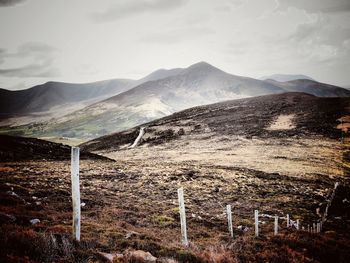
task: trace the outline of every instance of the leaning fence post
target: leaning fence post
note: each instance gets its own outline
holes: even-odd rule
[[[278,233],[278,216],[275,216],[274,227],[274,235],[277,235]]]
[[[227,213],[228,226],[229,232],[232,238],[233,236],[233,232],[232,217],[231,205],[228,204],[226,207]]]
[[[79,171],[79,148],[77,147],[72,147],[71,150],[71,175],[72,193],[73,215],[73,238],[78,241],[80,241],[81,214],[80,195]]]
[[[287,229],[290,225],[290,221],[289,214],[286,215],[287,225]]]
[[[187,232],[186,223],[185,207],[184,202],[184,196],[183,189],[182,187],[178,189],[178,197],[179,207],[180,219],[181,227],[182,243],[186,246],[188,246]]]
[[[258,237],[259,235],[259,224],[258,226],[259,222],[258,220],[259,214],[258,210],[255,210],[254,216],[255,218],[255,236]]]

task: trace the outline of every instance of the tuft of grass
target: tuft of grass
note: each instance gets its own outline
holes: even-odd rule
[[[153,216],[153,221],[160,225],[162,227],[166,227],[172,225],[174,223],[174,219],[168,216],[164,215]]]

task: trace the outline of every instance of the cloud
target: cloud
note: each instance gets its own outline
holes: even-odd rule
[[[295,29],[288,33],[283,34],[278,34],[271,36],[266,36],[259,42],[264,43],[266,54],[272,54],[272,57],[277,58],[282,64],[282,61],[288,61],[291,66],[294,59],[295,66],[297,63],[315,67],[327,67],[330,65],[338,65],[350,59],[350,30],[349,28],[345,27],[340,23],[336,23],[325,14],[320,13],[309,16],[310,20],[296,25]]]
[[[59,76],[60,74],[59,70],[54,66],[54,60],[57,49],[48,45],[41,43],[27,43],[18,47],[17,52],[10,52],[5,49],[0,49],[0,64],[20,63],[22,65],[14,66],[10,67],[0,68],[0,76],[5,77],[11,77],[24,78],[33,77],[42,78]]]
[[[185,4],[188,0],[126,0],[122,1],[119,1],[111,7],[103,12],[95,13],[92,14],[91,17],[95,22],[109,22],[120,19],[133,16],[138,14],[147,13],[162,12],[173,9],[178,8]]]
[[[6,7],[15,5],[25,1],[26,0],[0,0],[0,7]]]
[[[168,32],[157,32],[138,38],[142,42],[148,43],[169,44],[177,44],[180,42],[189,41],[197,38],[215,34],[215,30],[205,27],[199,27],[195,26],[197,27],[182,28],[166,31]]]
[[[289,36],[297,42],[304,41],[311,41],[315,44],[323,44],[339,46],[343,44],[344,41],[350,39],[350,28],[346,28],[339,24],[332,23],[328,17],[321,15],[316,15],[314,19],[308,22],[299,24],[294,32]]]
[[[310,0],[304,1],[306,0],[292,0],[294,1],[286,0],[277,0],[278,5],[277,10],[285,10],[289,8],[289,7],[293,7],[304,10],[311,13],[315,13],[322,12],[326,13],[349,12],[350,10],[350,1],[348,0]]]

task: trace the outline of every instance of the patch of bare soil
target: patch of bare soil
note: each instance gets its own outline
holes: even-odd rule
[[[268,130],[288,130],[296,128],[296,126],[293,122],[295,115],[293,114],[285,115],[281,114],[283,115],[279,115],[274,121],[267,129]]]

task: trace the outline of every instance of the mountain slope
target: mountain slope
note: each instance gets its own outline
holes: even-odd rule
[[[133,82],[132,80],[114,79],[115,80],[110,80],[84,84],[77,84],[57,82],[48,82],[44,84],[33,87],[29,89],[16,91],[12,91],[0,89],[0,112],[3,114],[28,113],[48,111],[53,107],[64,104],[89,100],[104,97],[125,91],[131,86]]]
[[[269,138],[284,138],[321,135],[332,138],[339,138],[342,132],[336,127],[339,123],[338,119],[350,113],[350,98],[321,98],[303,93],[282,93],[284,94],[270,95],[222,102],[204,106],[194,107],[142,125],[146,128],[141,144],[147,146],[158,145],[173,140],[181,140],[183,135],[189,140],[205,140],[211,138],[226,136],[234,138],[240,136],[250,138],[254,137]],[[140,125],[131,129],[92,140],[81,145],[82,148],[88,151],[107,152],[123,149],[132,144],[139,133]]]
[[[57,82],[48,82],[44,84],[35,86],[29,89],[14,91],[0,89],[0,126],[12,125],[13,126],[27,124],[34,122],[42,122],[53,117],[60,117],[115,95],[119,94],[145,82],[152,81],[177,74],[182,69],[172,69],[170,70],[160,69],[138,80],[124,79],[114,79],[89,83],[80,84]]]

